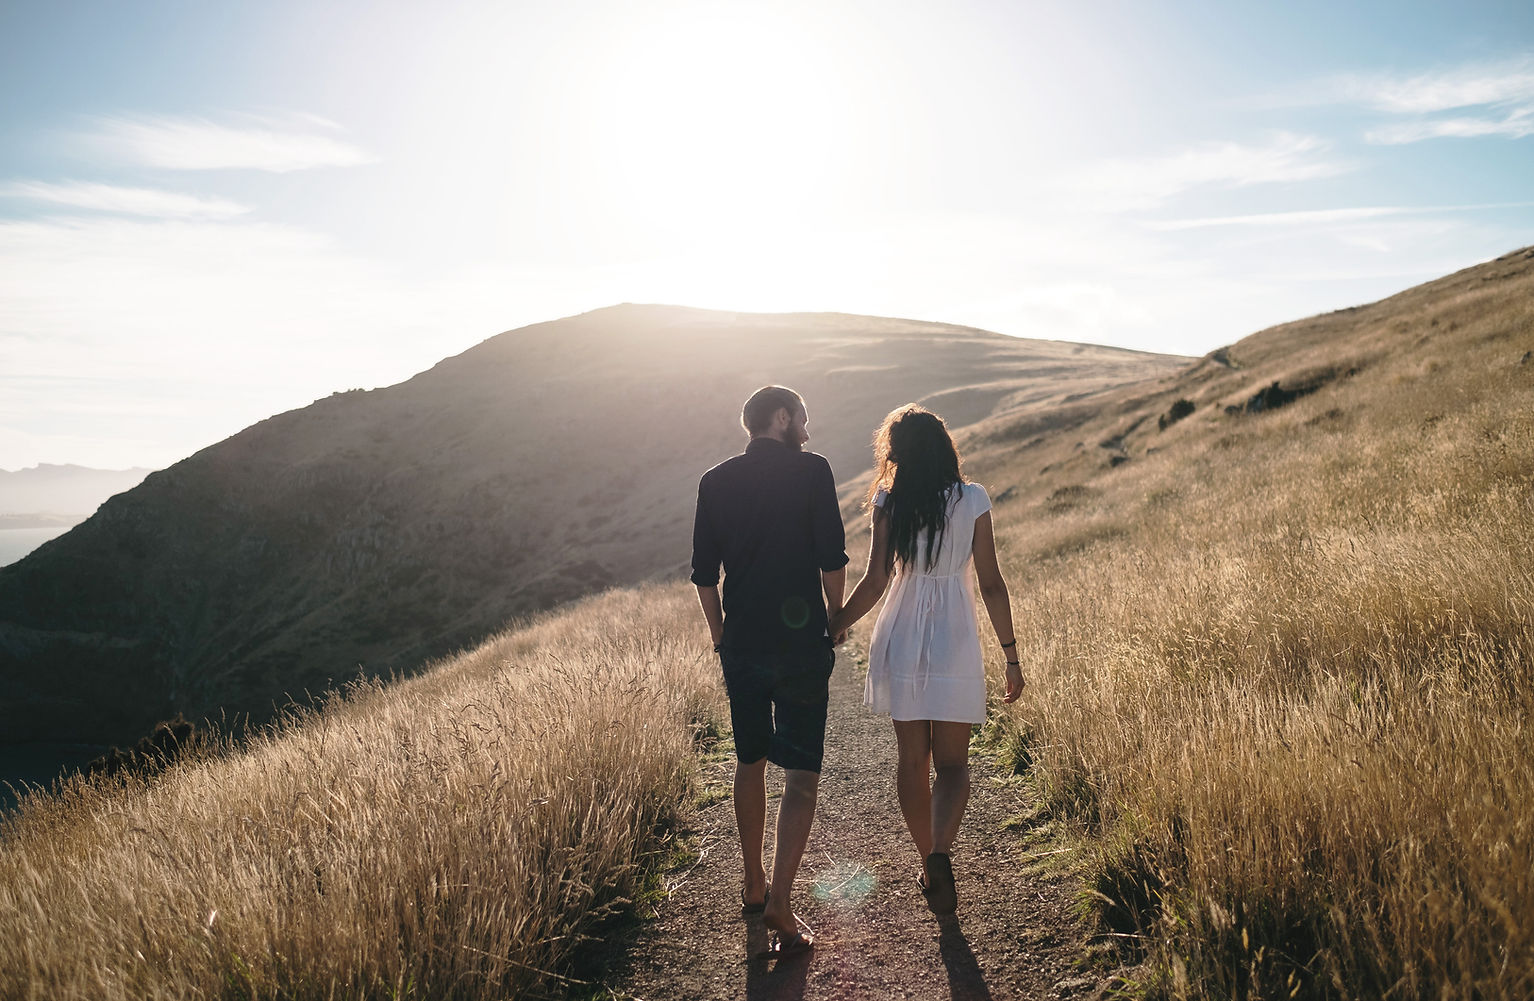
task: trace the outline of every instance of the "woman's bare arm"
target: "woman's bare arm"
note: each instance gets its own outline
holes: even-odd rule
[[[1024,683],[1022,678],[1010,605],[1009,591],[1000,569],[995,547],[994,532],[991,514],[987,511],[977,518],[974,527],[972,551],[981,596],[998,640],[1003,646],[1006,662],[1006,688],[1003,701],[1009,703],[1015,701],[1021,693]]]
[[[869,611],[883,595],[888,585],[887,556],[889,541],[889,519],[882,508],[875,508],[872,523],[868,563],[863,577],[854,589],[843,608],[833,617],[830,629],[832,636],[839,636]]]

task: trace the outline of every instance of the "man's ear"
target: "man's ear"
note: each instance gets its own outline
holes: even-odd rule
[[[786,430],[792,423],[793,416],[787,407],[780,407],[774,412],[772,426],[775,431],[781,432]]]

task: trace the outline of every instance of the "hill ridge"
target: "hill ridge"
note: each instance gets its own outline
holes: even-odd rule
[[[971,390],[948,398],[949,419],[966,424],[1022,396],[1045,399],[1174,369],[1183,359],[1027,340],[912,321],[840,316],[815,318],[642,307],[550,320],[496,335],[392,387],[338,393],[264,419],[162,471],[104,505],[91,519],[0,572],[0,732],[11,738],[133,742],[161,718],[241,713],[264,719],[293,692],[324,690],[356,674],[407,671],[488,636],[509,619],[609,587],[673,572],[686,562],[696,476],[740,448],[739,402],[764,382],[793,384],[810,400],[812,443],[844,477],[867,464],[870,429],[895,405],[964,387]],[[871,357],[885,363],[878,370],[848,371]]]
[[[490,997],[592,987],[582,941],[634,906],[662,911],[616,986],[683,983],[692,997],[797,996],[870,982],[884,995],[927,991],[982,998],[1005,984],[1042,996],[1372,997],[1401,995],[1524,1001],[1534,990],[1534,837],[1529,705],[1534,705],[1534,555],[1526,530],[1534,465],[1534,266],[1520,262],[1485,283],[1480,270],[1372,313],[1323,316],[1230,345],[1235,370],[1213,358],[1076,403],[1030,403],[997,412],[964,433],[968,475],[989,487],[1028,688],[1018,703],[993,706],[979,747],[1004,765],[995,814],[978,794],[964,849],[1013,861],[1032,839],[1065,869],[1056,903],[1077,886],[1092,940],[1079,976],[1050,980],[1081,939],[1037,897],[1007,901],[1004,880],[976,877],[974,910],[924,943],[925,917],[901,897],[901,837],[887,796],[870,811],[888,724],[856,708],[855,674],[839,666],[833,748],[856,748],[827,778],[823,832],[865,854],[807,866],[826,949],[805,963],[743,968],[751,927],[736,922],[721,773],[728,770],[720,679],[688,584],[615,590],[525,624],[419,678],[361,687],[227,757],[187,762],[146,783],[76,783],[0,822],[0,945],[0,994],[25,994],[44,981],[62,998],[216,993],[234,982],[274,997],[327,985],[346,993],[454,992]],[[698,840],[677,842],[689,801],[703,810]],[[860,919],[893,912],[897,935]],[[916,958],[912,966],[879,968],[891,951]],[[986,657],[993,690],[1001,662],[993,647]],[[700,750],[706,783],[689,783]]]

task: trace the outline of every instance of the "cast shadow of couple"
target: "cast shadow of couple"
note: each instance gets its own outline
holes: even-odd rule
[[[746,923],[746,949],[747,960],[746,1001],[799,1001],[804,997],[816,952],[808,951],[776,958],[769,953],[770,933],[758,916],[750,916]],[[951,1001],[993,1001],[979,964],[955,914],[937,917],[940,930],[939,952],[946,971]]]

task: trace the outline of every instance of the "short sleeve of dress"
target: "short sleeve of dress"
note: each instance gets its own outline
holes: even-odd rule
[[[877,491],[873,501],[874,508],[883,508],[888,498],[888,491],[882,488]]]
[[[991,510],[992,506],[988,493],[984,487],[978,483],[970,483],[965,486],[966,494],[971,495],[968,499],[973,518],[977,519],[983,514]]]

